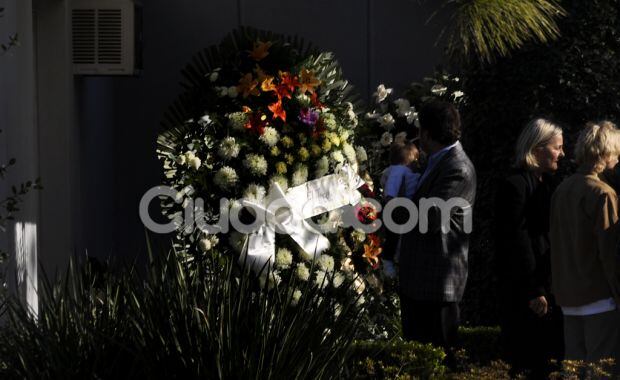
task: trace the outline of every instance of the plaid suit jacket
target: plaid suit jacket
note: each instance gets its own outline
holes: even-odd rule
[[[470,206],[462,208],[452,208],[446,216],[446,223],[449,222],[449,230],[442,230],[440,209],[434,205],[428,209],[428,228],[426,233],[420,232],[420,223],[413,230],[402,236],[400,266],[400,285],[402,293],[412,299],[445,302],[459,302],[463,296],[468,274],[468,258],[469,234],[464,231],[464,219],[472,216],[476,190],[476,175],[474,167],[459,143],[445,154],[419,186],[412,200],[416,205],[420,213],[420,222],[425,217],[424,209],[420,207],[423,202],[432,198],[438,198],[445,201],[458,197],[468,202]]]

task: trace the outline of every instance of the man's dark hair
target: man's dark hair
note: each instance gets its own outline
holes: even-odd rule
[[[442,101],[433,101],[423,106],[419,114],[420,127],[428,132],[431,139],[445,145],[450,145],[456,142],[461,137],[461,123],[459,113],[453,104]]]

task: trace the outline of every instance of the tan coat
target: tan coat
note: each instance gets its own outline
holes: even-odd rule
[[[615,191],[595,174],[580,171],[563,181],[554,193],[551,203],[550,231],[551,251],[552,287],[558,306],[581,306],[612,296],[620,306],[620,253],[618,244],[620,240],[620,226],[618,214],[618,198]]]

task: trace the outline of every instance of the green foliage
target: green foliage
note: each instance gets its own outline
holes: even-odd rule
[[[467,357],[467,361],[471,363],[482,364],[488,364],[495,360],[499,359],[500,355],[502,351],[500,345],[500,327],[478,326],[476,327],[461,327],[459,330],[459,341],[461,346],[464,350]]]
[[[447,41],[449,54],[454,58],[463,59],[469,59],[475,57],[477,61],[491,61],[497,56],[507,56],[512,51],[519,49],[527,42],[533,41],[545,43],[557,38],[560,34],[556,19],[567,14],[557,0],[446,0],[443,6],[449,6],[452,10]]]
[[[422,344],[415,342],[392,341],[386,342],[374,341],[355,342],[353,355],[349,360],[347,377],[358,379],[413,379],[417,378],[428,379],[434,379],[443,378],[447,368],[442,363],[445,356],[444,351],[429,344]]]
[[[8,379],[69,379],[174,378],[187,379],[210,378],[289,378],[293,379],[337,377],[341,373],[358,325],[358,309],[351,304],[342,304],[339,313],[335,313],[335,302],[321,296],[316,289],[304,288],[298,303],[293,298],[294,282],[270,290],[256,291],[256,278],[247,273],[240,273],[238,265],[231,261],[222,261],[215,256],[189,267],[179,261],[176,254],[156,256],[145,275],[140,275],[131,267],[122,267],[120,272],[97,272],[92,265],[70,266],[65,277],[54,282],[45,281],[41,287],[39,318],[35,321],[24,307],[16,301],[11,303],[6,326],[0,332],[0,377]]]
[[[474,216],[474,233],[471,238],[470,253],[470,274],[463,306],[463,317],[473,324],[497,324],[497,300],[494,288],[492,256],[494,249],[492,236],[493,204],[496,181],[508,173],[516,139],[522,127],[533,117],[547,117],[560,123],[565,129],[565,150],[569,156],[559,169],[563,174],[569,170],[570,158],[575,135],[586,121],[607,118],[620,121],[620,104],[617,100],[620,92],[620,0],[596,0],[585,2],[577,0],[565,0],[561,3],[570,15],[558,22],[563,35],[557,40],[545,46],[531,44],[508,57],[488,65],[470,65],[463,75],[468,101],[462,114],[464,118],[464,145],[476,168],[478,176],[478,191]]]

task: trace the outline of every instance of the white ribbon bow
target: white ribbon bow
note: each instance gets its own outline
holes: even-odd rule
[[[344,166],[335,174],[328,175],[289,189],[286,194],[277,183],[273,183],[266,201],[262,204],[246,200],[241,200],[243,205],[262,213],[264,223],[254,232],[249,235],[246,248],[240,258],[257,271],[262,270],[267,263],[273,264],[275,260],[275,232],[288,234],[307,253],[317,256],[330,247],[330,241],[306,221],[306,219],[334,210],[347,205],[355,205],[362,199],[361,194],[356,190],[365,183],[350,167]]]

